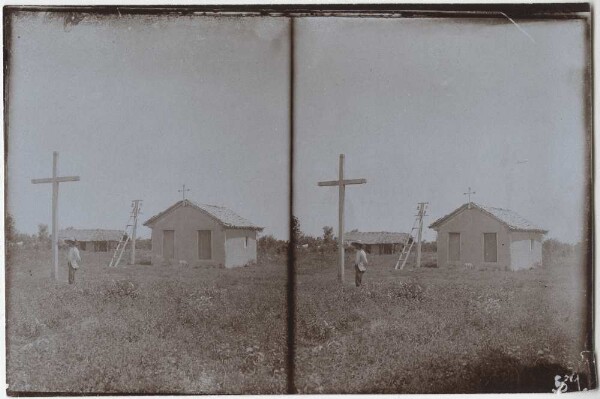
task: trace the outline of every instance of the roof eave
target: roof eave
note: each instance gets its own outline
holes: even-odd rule
[[[246,230],[252,230],[263,231],[264,229],[263,227],[253,226],[239,226],[227,225],[223,224],[223,227],[227,229]]]
[[[142,224],[147,227],[151,227],[156,221],[165,215],[178,207],[182,205],[183,201],[178,201],[178,202],[161,212],[153,216]]]
[[[530,228],[532,229],[514,228],[509,227],[509,230],[512,232],[523,232],[536,233],[547,234],[549,230],[540,229]]]
[[[446,221],[453,217],[457,214],[463,210],[468,207],[468,204],[464,204],[450,213],[438,219],[428,226],[431,228],[437,231],[439,226],[443,224]],[[471,205],[477,207],[478,209],[482,209],[473,203],[471,203]]]

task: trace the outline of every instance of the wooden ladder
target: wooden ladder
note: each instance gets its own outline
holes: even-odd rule
[[[113,255],[109,264],[109,267],[117,267],[120,262],[126,247],[132,235],[132,230],[134,225],[135,217],[135,212],[136,211],[132,210],[128,221],[123,232]]]
[[[425,213],[425,209],[428,203],[419,203],[419,205],[417,208],[418,212],[410,232],[407,236],[403,243],[403,247],[397,262],[395,266],[395,270],[401,269],[402,271],[405,266],[409,256],[412,248],[415,242],[414,236],[416,231],[419,242],[420,242],[422,233],[423,219]]]

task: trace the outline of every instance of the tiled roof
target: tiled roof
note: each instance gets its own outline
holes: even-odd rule
[[[543,230],[542,228],[538,227],[518,214],[511,210],[501,208],[487,207],[479,206],[483,209],[489,213],[509,226],[509,228],[517,230]]]
[[[123,231],[117,230],[91,229],[79,229],[69,228],[67,229],[60,230],[58,236],[59,240],[64,240],[70,238],[74,239],[81,242],[94,241],[119,241],[124,233]]]
[[[507,209],[483,206],[472,202],[470,207],[483,211],[506,225],[510,230],[527,231],[534,231],[546,233],[548,231],[535,225],[512,210]],[[436,228],[455,215],[467,208],[469,204],[466,203],[451,213],[446,215],[432,223],[429,227],[432,228]]]
[[[226,227],[241,228],[262,229],[255,225],[246,219],[240,216],[231,210],[227,208],[219,206],[211,205],[207,205],[193,204],[197,207],[209,213],[217,219]]]
[[[359,241],[364,244],[389,244],[402,243],[407,239],[408,235],[407,233],[388,232],[348,232],[344,234],[345,241],[350,243]]]
[[[202,204],[198,204],[186,199],[178,202],[164,211],[154,216],[145,222],[144,223],[145,226],[152,224],[157,220],[173,210],[182,206],[190,206],[207,214],[218,221],[224,227],[236,229],[240,229],[263,230],[263,228],[255,225],[237,214],[231,210],[227,208],[219,206]]]

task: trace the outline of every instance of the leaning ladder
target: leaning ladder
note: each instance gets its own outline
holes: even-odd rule
[[[417,209],[418,213],[412,227],[410,232],[405,239],[403,243],[403,247],[397,262],[395,266],[395,270],[399,269],[399,267],[401,271],[405,266],[415,241],[414,237],[415,231],[420,238],[420,230],[422,230],[422,220],[425,214],[426,203],[420,203]]]
[[[117,267],[120,262],[126,247],[132,235],[132,230],[135,220],[135,212],[136,211],[132,210],[128,221],[123,232],[113,255],[109,264],[109,267]]]

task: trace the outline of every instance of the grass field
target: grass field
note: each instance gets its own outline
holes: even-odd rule
[[[286,345],[285,260],[259,261],[258,265],[233,270],[182,266],[163,267],[135,265],[109,269],[107,265],[111,254],[82,252],[83,266],[77,274],[75,286],[66,284],[67,276],[63,266],[60,284],[49,280],[51,251],[17,250],[7,269],[7,380],[10,391],[53,392],[256,393],[284,393],[286,385],[285,363]]]
[[[580,353],[585,332],[582,312],[583,286],[576,260],[561,260],[542,269],[513,272],[487,269],[477,270],[424,268],[413,270],[394,271],[396,256],[373,256],[360,288],[354,287],[354,274],[351,258],[348,254],[345,284],[341,287],[336,281],[336,266],[335,255],[304,254],[299,256],[297,267],[297,332],[296,383],[299,393],[408,393],[549,392],[554,388],[554,375],[579,370]],[[435,253],[425,254],[424,264],[435,259]]]
[[[60,284],[49,280],[51,251],[17,250],[7,269],[7,378],[11,392],[228,393],[284,393],[286,388],[286,285],[285,262],[283,257],[266,259],[259,255],[258,265],[238,269],[198,268],[186,266],[122,266],[114,270],[107,267],[110,254],[82,252],[85,261],[74,286],[66,284],[66,270],[61,269]],[[344,286],[336,281],[336,255],[298,252],[295,383],[299,393],[423,393],[552,391],[555,375],[584,370],[579,363],[584,337],[582,279],[574,259],[561,259],[541,269],[515,272],[486,269],[440,269],[427,267],[394,271],[395,256],[372,256],[363,287],[355,288],[349,253]],[[427,253],[423,264],[431,264],[436,254]]]

